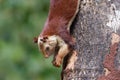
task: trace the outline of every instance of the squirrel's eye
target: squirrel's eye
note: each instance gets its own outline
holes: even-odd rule
[[[45,40],[49,38],[47,37],[42,38],[45,39]]]
[[[40,40],[45,43],[46,41],[47,40],[41,39]]]

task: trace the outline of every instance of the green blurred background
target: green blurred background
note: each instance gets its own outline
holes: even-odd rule
[[[0,0],[0,80],[60,80],[60,68],[56,68],[51,64],[52,58],[52,57],[48,59],[45,59],[39,51],[37,45],[33,43],[33,38],[36,36],[38,36],[43,26],[47,16],[49,7],[49,0]]]

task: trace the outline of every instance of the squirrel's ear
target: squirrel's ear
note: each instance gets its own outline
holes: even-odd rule
[[[38,37],[34,37],[34,43],[37,43],[38,41]]]

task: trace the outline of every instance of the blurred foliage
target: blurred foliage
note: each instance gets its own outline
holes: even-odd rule
[[[39,51],[37,45],[33,43],[33,38],[36,36],[38,36],[43,26],[47,16],[49,7],[49,0],[0,0],[0,80],[60,80],[60,71],[61,69],[53,67],[52,63],[51,65],[52,57],[48,59],[45,59]]]

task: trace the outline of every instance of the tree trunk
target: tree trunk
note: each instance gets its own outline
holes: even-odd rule
[[[78,14],[75,19],[71,29],[73,34],[76,39],[76,43],[75,47],[78,53],[78,58],[74,65],[75,65],[75,67],[73,71],[68,73],[63,74],[63,80],[120,80],[120,42],[119,44],[120,38],[120,0],[81,0],[80,5],[80,9]]]

